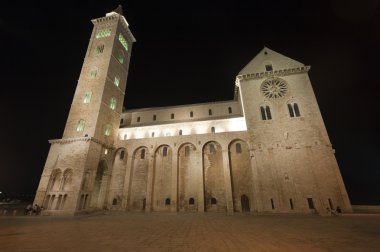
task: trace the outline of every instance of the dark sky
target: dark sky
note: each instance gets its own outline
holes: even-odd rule
[[[380,139],[379,135],[380,89],[379,73],[380,69],[380,3],[376,0],[346,1],[244,1],[92,1],[61,1],[59,7],[55,1],[7,1],[0,6],[0,45],[1,86],[0,99],[1,119],[0,190],[7,194],[24,193],[35,193],[49,149],[48,139],[61,138],[92,29],[91,19],[101,17],[116,8],[118,4],[123,4],[125,16],[137,41],[134,45],[130,67],[125,103],[126,109],[228,100],[233,98],[234,83],[236,74],[265,46],[312,67],[309,73],[311,80],[351,200],[355,204],[380,204]]]

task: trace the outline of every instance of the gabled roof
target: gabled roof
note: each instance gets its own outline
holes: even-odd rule
[[[239,72],[239,75],[243,75],[262,72],[266,72],[266,65],[272,65],[273,70],[280,70],[284,69],[295,68],[305,66],[304,64],[285,56],[270,49],[265,47]]]

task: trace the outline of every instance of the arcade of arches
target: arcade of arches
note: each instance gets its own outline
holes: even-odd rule
[[[209,211],[222,212],[227,211],[248,212],[252,210],[252,204],[254,200],[252,172],[249,149],[247,143],[241,140],[234,140],[224,149],[217,141],[210,141],[199,147],[190,142],[182,144],[175,149],[168,145],[160,145],[150,153],[148,147],[140,146],[133,151],[131,156],[124,147],[117,150],[115,155],[107,200],[107,206],[111,209],[124,209],[132,211]]]

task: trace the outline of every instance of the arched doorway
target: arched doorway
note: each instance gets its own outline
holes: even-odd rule
[[[242,212],[250,212],[250,208],[249,199],[244,193],[241,197],[241,202]]]

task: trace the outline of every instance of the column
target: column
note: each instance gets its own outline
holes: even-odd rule
[[[228,149],[224,149],[222,150],[223,162],[224,179],[225,185],[225,191],[227,207],[227,212],[228,212],[232,213],[234,211],[233,204],[232,188],[231,181],[230,163],[229,160],[229,153]]]
[[[171,212],[175,212],[178,211],[178,150],[173,150],[172,155],[172,169],[171,188],[171,203],[170,208]]]
[[[122,203],[121,204],[123,209],[128,209],[129,205],[130,194],[129,196],[131,183],[132,171],[133,159],[132,155],[127,154],[127,161],[125,175],[123,186],[122,201]]]
[[[195,152],[197,158],[196,167],[198,167],[197,171],[199,180],[198,187],[198,195],[197,200],[198,208],[198,212],[204,212],[205,208],[204,197],[204,185],[203,158],[203,154],[202,150],[199,150]]]
[[[147,185],[146,202],[145,211],[148,212],[152,211],[152,202],[153,190],[154,166],[154,159],[155,155],[154,153],[150,155],[149,156],[148,172],[147,181]]]

